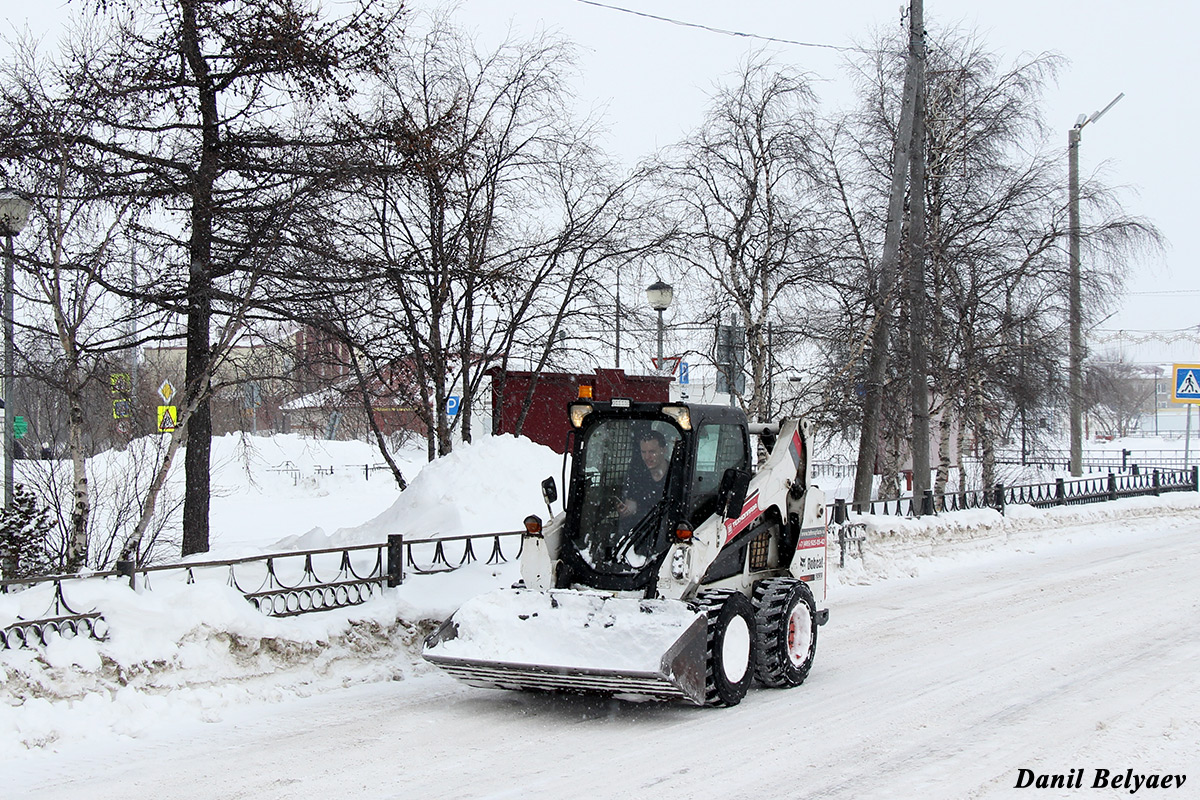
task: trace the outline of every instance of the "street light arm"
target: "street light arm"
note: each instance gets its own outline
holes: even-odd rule
[[[1080,121],[1076,123],[1075,128],[1081,129],[1088,124],[1096,121],[1106,113],[1122,99],[1125,95],[1122,91],[1107,105],[1102,109],[1093,113],[1090,117],[1085,118],[1081,115]]]

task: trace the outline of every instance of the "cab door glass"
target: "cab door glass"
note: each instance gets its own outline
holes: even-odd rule
[[[717,494],[721,479],[726,469],[733,468],[745,470],[748,466],[748,454],[742,427],[736,424],[705,423],[700,426],[697,435],[695,476],[689,506],[689,520],[692,525],[698,525],[717,511]]]

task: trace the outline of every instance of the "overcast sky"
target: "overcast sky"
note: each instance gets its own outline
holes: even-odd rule
[[[1195,24],[1200,15],[1190,3],[1149,0],[1136,6],[1105,0],[1009,0],[1001,4],[961,0],[925,0],[926,23],[970,29],[1008,64],[1027,54],[1054,51],[1069,60],[1058,81],[1046,94],[1045,118],[1052,131],[1050,145],[1061,149],[1065,172],[1067,133],[1080,113],[1096,112],[1122,91],[1126,96],[1104,118],[1084,129],[1080,157],[1083,176],[1102,168],[1107,182],[1136,190],[1127,195],[1129,212],[1150,217],[1170,240],[1166,255],[1130,265],[1132,278],[1124,308],[1102,324],[1104,329],[1169,330],[1200,325],[1200,245],[1196,242],[1192,195],[1200,177],[1192,147],[1198,114],[1190,96],[1200,73]],[[463,0],[458,17],[485,30],[510,23],[521,33],[543,26],[560,30],[582,47],[580,94],[606,106],[613,150],[631,159],[673,142],[699,122],[710,87],[733,71],[750,48],[763,47],[820,79],[816,89],[831,106],[849,102],[843,54],[831,49],[757,42],[643,18],[570,0]],[[901,0],[796,1],[758,0],[600,0],[606,3],[713,27],[811,43],[843,46],[868,41],[873,29],[900,27]]]
[[[1184,0],[1145,0],[1138,4],[1108,0],[1009,0],[1003,3],[981,3],[976,0],[925,0],[926,23],[970,29],[1007,64],[1028,53],[1057,52],[1069,62],[1045,98],[1045,117],[1065,165],[1067,132],[1080,114],[1099,110],[1121,91],[1126,97],[1102,119],[1084,130],[1080,158],[1083,176],[1102,168],[1107,183],[1132,187],[1126,210],[1152,219],[1170,241],[1166,255],[1131,265],[1130,293],[1120,311],[1101,325],[1106,330],[1165,331],[1200,325],[1200,246],[1197,242],[1192,196],[1200,178],[1194,146],[1199,116],[1193,99],[1200,69],[1196,32],[1200,11]],[[816,86],[825,103],[834,106],[849,102],[841,52],[827,48],[766,43],[643,18],[571,0],[459,0],[458,21],[490,39],[511,27],[520,36],[543,28],[559,31],[580,46],[578,92],[585,106],[602,108],[610,132],[609,149],[630,163],[678,140],[699,123],[711,87],[734,70],[750,49],[764,47],[818,79]],[[703,25],[816,44],[845,46],[869,40],[872,29],[899,27],[902,0],[736,0],[597,0],[605,3]],[[55,14],[30,2],[28,11],[13,13],[9,0],[9,24],[20,25],[23,12],[31,28],[53,34]],[[431,6],[429,0],[409,0],[410,7]]]

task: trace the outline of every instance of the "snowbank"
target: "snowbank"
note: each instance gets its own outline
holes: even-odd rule
[[[339,528],[330,536],[319,530],[279,542],[281,549],[311,549],[380,542],[392,533],[400,533],[409,538],[427,538],[482,533],[522,530],[524,518],[533,513],[546,513],[539,485],[544,478],[553,476],[561,488],[563,458],[547,447],[510,435],[485,437],[471,445],[458,445],[454,452],[423,467],[402,494],[384,511],[361,525]]]
[[[1008,505],[1003,516],[994,509],[973,509],[917,519],[876,515],[863,515],[854,519],[866,523],[862,560],[857,557],[857,545],[847,544],[845,568],[839,569],[839,546],[835,536],[829,536],[831,587],[864,584],[890,578],[915,577],[938,561],[959,562],[976,554],[1067,545],[1077,536],[1119,535],[1122,521],[1161,516],[1164,525],[1171,527],[1200,519],[1200,493],[1181,492],[1076,506],[1065,506],[1041,509],[1023,505]]]

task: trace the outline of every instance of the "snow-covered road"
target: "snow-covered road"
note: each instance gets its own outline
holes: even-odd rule
[[[812,674],[804,686],[788,691],[753,689],[739,707],[722,710],[471,689],[432,672],[404,681],[360,685],[314,697],[248,707],[208,723],[186,722],[166,736],[41,753],[4,764],[3,796],[45,798],[270,798],[329,797],[414,798],[958,798],[1127,796],[1129,790],[1015,789],[1019,768],[1050,775],[1082,769],[1089,788],[1096,772],[1188,775],[1183,789],[1138,791],[1137,796],[1200,797],[1200,523],[1148,518],[1065,529],[1057,537],[935,560],[917,577],[835,589]]]

